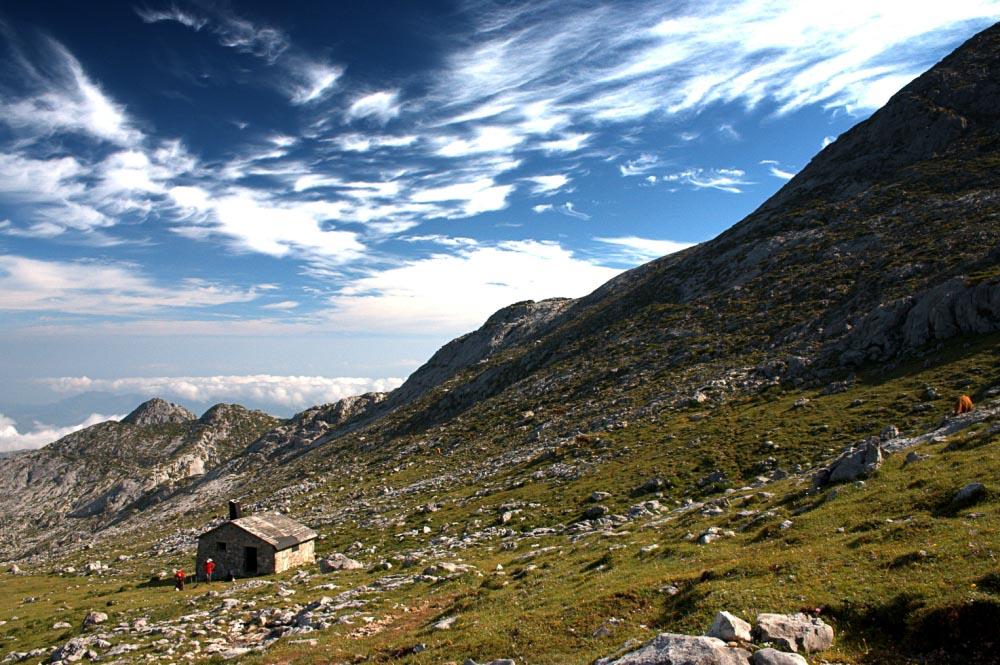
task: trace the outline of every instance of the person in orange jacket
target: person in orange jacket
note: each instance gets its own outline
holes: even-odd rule
[[[974,409],[974,405],[971,399],[968,395],[962,395],[958,400],[955,406],[954,413],[955,415],[959,415],[970,412]]]
[[[178,569],[174,575],[175,583],[175,590],[182,591],[184,590],[185,579],[186,577],[185,573],[183,569]]]
[[[215,563],[212,558],[208,558],[204,565],[204,575],[207,582],[211,583],[213,574],[215,567]]]

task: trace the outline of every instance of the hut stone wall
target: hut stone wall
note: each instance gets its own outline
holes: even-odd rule
[[[235,578],[256,574],[267,574],[275,572],[276,562],[275,548],[265,541],[230,523],[225,523],[199,537],[197,559],[197,574],[199,578],[204,578],[204,564],[208,558],[212,558],[216,565],[213,578],[217,580],[229,578],[230,572]],[[257,551],[257,573],[245,569],[246,547],[254,547]],[[220,549],[220,543],[224,545],[224,549]]]
[[[276,552],[274,556],[275,564],[275,572],[279,573],[296,566],[308,563],[313,563],[315,560],[315,541],[310,540],[295,546]]]

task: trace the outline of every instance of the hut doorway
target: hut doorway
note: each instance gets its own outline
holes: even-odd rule
[[[256,574],[258,571],[258,551],[256,547],[246,546],[244,549],[244,572],[247,574]]]

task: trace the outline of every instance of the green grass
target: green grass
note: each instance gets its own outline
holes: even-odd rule
[[[315,646],[286,639],[250,662],[438,662],[511,657],[530,663],[584,663],[613,652],[628,639],[646,640],[661,631],[702,633],[722,608],[751,620],[759,612],[818,608],[837,631],[837,644],[824,658],[846,663],[901,662],[900,643],[931,648],[940,637],[926,627],[946,625],[948,635],[961,634],[970,615],[988,616],[1000,607],[997,559],[1000,536],[1000,442],[989,422],[919,449],[931,458],[905,467],[895,455],[863,487],[839,486],[836,493],[808,494],[808,482],[791,479],[766,486],[773,498],[747,500],[745,508],[777,514],[753,526],[735,515],[751,492],[736,490],[728,513],[712,518],[690,513],[648,528],[631,521],[611,537],[595,534],[573,542],[562,536],[539,537],[506,551],[498,537],[454,554],[480,571],[434,584],[421,582],[376,597],[363,611],[385,625],[373,635],[352,635],[361,624],[339,626],[295,638],[317,640]],[[318,461],[307,457],[289,466],[307,465],[319,487],[291,502],[303,514],[310,505],[337,505],[347,495],[369,499],[391,526],[376,530],[365,528],[366,515],[320,527],[319,554],[346,550],[354,540],[378,547],[376,555],[361,555],[367,563],[399,557],[443,532],[455,535],[497,524],[501,504],[516,503],[524,507],[507,526],[520,530],[577,520],[594,490],[613,492],[605,504],[617,513],[644,499],[629,492],[654,475],[671,482],[659,500],[669,508],[684,500],[723,497],[722,488],[699,488],[696,481],[711,470],[723,470],[736,489],[756,476],[755,462],[773,456],[782,468],[810,467],[892,422],[908,434],[933,429],[960,390],[978,399],[1000,379],[998,336],[986,336],[967,344],[960,339],[934,355],[932,364],[918,360],[887,373],[860,373],[850,391],[833,395],[780,388],[702,408],[665,409],[616,429],[567,438],[550,452],[504,468],[474,486],[462,474],[506,450],[513,435],[489,425],[490,404],[463,413],[462,427],[478,432],[454,446],[445,438],[414,449],[419,437],[400,437],[373,459]],[[1,643],[4,652],[61,643],[77,633],[87,610],[108,611],[111,624],[140,617],[169,618],[217,604],[203,586],[183,592],[142,585],[154,571],[191,564],[187,557],[148,558],[148,540],[138,539],[79,552],[70,562],[113,561],[120,552],[140,557],[113,565],[122,571],[111,577],[60,576],[32,570],[33,575],[0,577]],[[956,489],[973,480],[986,481],[991,493],[987,501],[953,514],[943,508]],[[324,593],[309,585],[287,600],[275,597],[271,586],[242,593],[260,606],[302,604]],[[403,487],[436,474],[451,478],[439,488],[382,501],[380,487]],[[313,584],[331,581],[344,590],[386,574],[358,571],[314,577]],[[584,469],[577,480],[533,479],[531,475],[557,461]],[[703,547],[684,538],[712,525],[738,533]],[[210,514],[201,511],[162,526],[160,533],[202,523]],[[912,411],[928,384],[942,393],[929,411]],[[439,632],[429,626],[440,617],[458,615],[455,629]],[[535,420],[558,417],[556,403],[537,407]],[[555,548],[527,561],[517,559],[534,548]],[[400,537],[403,532],[427,525],[432,534]],[[425,514],[417,507],[435,501],[443,507]],[[73,630],[50,628],[59,619],[71,622]],[[680,591],[671,597],[659,589],[672,584]],[[422,642],[427,650],[412,655],[407,649]],[[795,522],[789,530],[776,528],[784,518]],[[609,636],[594,637],[603,624],[611,629]],[[803,408],[793,406],[801,396],[811,401]]]

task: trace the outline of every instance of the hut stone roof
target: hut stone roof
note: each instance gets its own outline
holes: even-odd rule
[[[243,517],[223,523],[234,525],[274,546],[278,551],[315,539],[318,534],[308,527],[286,516],[276,513],[263,513]],[[212,529],[201,536],[205,536],[216,529]]]

